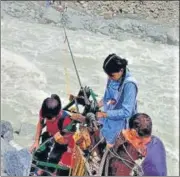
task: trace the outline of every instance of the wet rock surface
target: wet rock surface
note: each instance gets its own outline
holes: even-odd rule
[[[10,123],[10,122],[2,120],[1,121],[1,138],[2,136],[1,140],[3,138],[5,140],[9,142],[9,141],[13,140],[14,136],[13,138],[13,129],[11,124]]]
[[[12,143],[13,141],[13,129],[11,123],[7,121],[1,120],[1,175],[4,176],[28,176],[29,174],[32,158],[32,156],[30,152],[26,148],[18,150],[17,145],[16,143]],[[23,133],[23,128],[21,132]],[[11,145],[14,144],[14,146]]]
[[[2,156],[8,151],[10,151],[17,150],[11,146],[7,141],[2,138],[1,139],[1,156]]]
[[[19,151],[16,150],[10,151],[9,151],[5,153],[3,159],[3,163],[5,171],[8,176],[29,176],[31,165],[32,160],[32,156],[28,150],[27,149],[23,149]]]

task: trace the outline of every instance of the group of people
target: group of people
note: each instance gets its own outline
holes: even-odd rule
[[[137,102],[138,86],[136,81],[127,67],[128,61],[115,54],[110,54],[104,61],[103,65],[103,69],[107,76],[107,83],[105,91],[103,98],[99,101],[98,106],[99,108],[103,107],[103,111],[96,112],[96,116],[102,126],[100,130],[100,136],[104,137],[108,148],[113,148],[115,144],[117,137],[121,131],[123,132],[124,138],[134,145],[134,147],[139,148],[138,143],[144,145],[147,151],[146,156],[144,162],[145,176],[167,176],[166,158],[166,154],[164,146],[161,140],[157,137],[152,135],[152,121],[149,115],[142,113],[138,113],[137,108]],[[35,141],[30,150],[31,152],[39,147],[40,141],[40,136],[42,142],[43,142],[50,137],[54,136],[54,137],[61,145],[57,145],[56,152],[60,149],[64,151],[68,150],[66,145],[65,147],[65,139],[63,139],[64,132],[62,130],[71,123],[73,119],[75,119],[80,115],[76,114],[72,114],[71,117],[66,111],[62,110],[61,101],[58,95],[54,94],[47,98],[43,102],[39,114],[39,118],[36,132]],[[46,125],[46,129],[47,131],[42,134],[43,125]]]

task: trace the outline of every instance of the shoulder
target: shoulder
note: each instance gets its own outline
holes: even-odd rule
[[[61,117],[69,117],[70,116],[65,110],[62,110],[60,111]]]
[[[159,152],[160,154],[164,154],[165,152],[165,148],[163,143],[161,139],[156,136],[152,136],[151,142],[147,145],[147,148],[150,149],[148,150],[153,152],[151,153],[156,152],[156,153]]]
[[[131,81],[127,82],[126,81],[124,87],[136,87],[136,83],[135,83]]]
[[[137,85],[137,81],[132,75],[129,71],[126,75],[125,80],[124,82],[127,83],[131,82],[135,84],[136,85]]]
[[[127,92],[137,91],[137,87],[135,83],[133,82],[128,82],[126,83],[125,83],[124,87],[124,91]]]
[[[151,144],[155,145],[159,145],[164,146],[163,142],[162,141],[159,137],[152,135]]]
[[[60,121],[60,122],[64,120],[65,119],[70,119],[70,115],[66,112],[67,111],[61,110],[59,113],[58,117]]]
[[[128,74],[125,79],[124,82],[124,87],[128,88],[129,87],[133,88],[131,87],[133,87],[137,89],[138,88],[137,81],[131,74],[132,73],[128,73]]]
[[[66,111],[62,110],[61,111],[61,116],[59,118],[57,124],[58,122],[58,127],[61,132],[62,128],[63,130],[64,128],[65,127],[71,123],[71,119],[69,115]]]
[[[137,81],[134,77],[130,75],[131,76],[126,77],[125,82],[126,83],[135,83],[133,84],[137,85]]]

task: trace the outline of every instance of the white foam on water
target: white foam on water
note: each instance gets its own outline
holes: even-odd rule
[[[27,112],[37,115],[37,107],[39,107],[42,101],[47,95],[47,93],[43,91],[46,86],[46,76],[34,65],[23,57],[3,48],[1,48],[1,94],[1,99],[4,104],[10,104],[13,109],[18,112],[19,112],[19,117],[20,115],[19,121],[26,121],[29,119]],[[14,121],[18,121],[19,120],[13,120],[11,117],[10,120]]]

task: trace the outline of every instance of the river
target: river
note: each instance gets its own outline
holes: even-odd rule
[[[139,112],[144,112],[150,115],[153,120],[153,133],[161,138],[164,142],[167,153],[168,171],[168,175],[178,175],[179,167],[179,115],[178,111],[179,97],[179,67],[179,50],[178,46],[165,44],[138,39],[133,37],[121,40],[114,39],[110,36],[85,30],[80,29],[67,29],[67,33],[81,79],[82,84],[92,87],[99,96],[99,100],[103,94],[106,82],[106,76],[103,71],[102,66],[105,57],[111,53],[115,53],[126,58],[129,63],[129,68],[139,83],[138,104]],[[67,45],[62,28],[51,24],[42,24],[37,21],[33,22],[17,18],[5,13],[1,17],[1,113],[1,119],[10,121],[15,128],[19,128],[22,123],[35,125],[38,119],[38,113],[43,99],[53,93],[59,94],[64,104],[67,103],[67,94],[70,93],[76,94],[79,88],[78,82]],[[34,128],[28,135],[17,138],[18,143],[26,147],[31,145]]]

